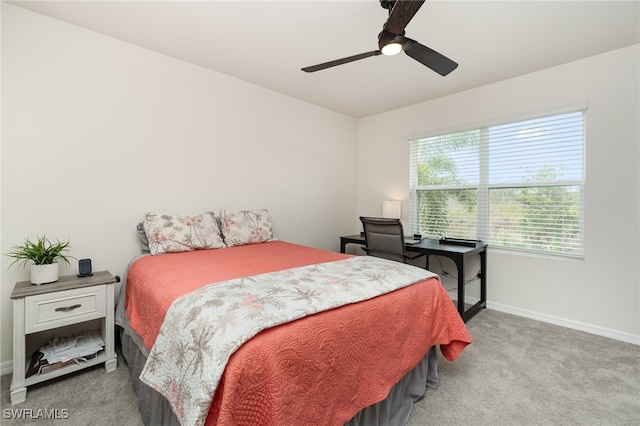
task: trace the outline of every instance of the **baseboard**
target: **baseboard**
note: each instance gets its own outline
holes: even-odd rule
[[[0,365],[0,375],[12,374],[13,370],[13,364],[12,360],[8,360],[10,361],[1,362]]]
[[[637,345],[640,345],[640,336],[622,332],[606,328],[554,316],[531,311],[497,303],[487,302],[487,308],[548,323],[604,337]]]
[[[588,333],[636,345],[640,345],[640,336],[588,324],[563,318],[527,310],[497,303],[487,302],[487,308],[502,312],[524,317]],[[469,297],[465,297],[465,303],[469,305],[473,305],[479,301],[479,298]],[[457,289],[448,290],[448,294],[455,300],[457,297]]]

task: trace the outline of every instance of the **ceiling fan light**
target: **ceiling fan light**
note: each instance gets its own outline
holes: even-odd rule
[[[383,55],[390,56],[396,55],[402,51],[402,44],[398,42],[391,42],[382,47],[381,52]]]

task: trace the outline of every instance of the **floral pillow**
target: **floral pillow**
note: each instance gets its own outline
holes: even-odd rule
[[[232,212],[221,209],[220,214],[221,229],[225,242],[227,246],[235,246],[273,241],[276,240],[273,233],[271,220],[268,210],[264,209]]]
[[[137,229],[138,236],[141,242],[141,253],[146,254],[150,253],[148,238],[147,237],[144,228],[144,224],[145,223],[141,222],[137,225],[136,229]]]
[[[165,253],[172,253],[226,247],[220,234],[219,227],[212,211],[195,215],[163,215],[151,213],[147,213],[143,224],[144,230],[148,240],[150,253],[154,255]]]

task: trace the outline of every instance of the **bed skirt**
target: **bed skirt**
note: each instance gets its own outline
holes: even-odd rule
[[[404,425],[408,422],[414,403],[422,398],[426,391],[426,387],[436,389],[438,383],[436,346],[433,346],[419,364],[392,387],[386,399],[363,409],[344,425],[351,426],[371,426]],[[145,364],[148,354],[142,353],[139,336],[131,329],[126,329],[118,327],[123,356],[128,366],[135,391],[138,397],[139,405],[139,411],[145,425],[154,425],[180,426],[168,403],[163,396],[139,380],[140,374]]]

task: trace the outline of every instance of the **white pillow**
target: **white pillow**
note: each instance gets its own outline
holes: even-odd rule
[[[226,246],[235,246],[273,241],[276,240],[273,233],[271,220],[268,210],[264,209],[233,212],[221,208],[220,215],[221,229]]]
[[[213,249],[225,247],[218,225],[213,212],[206,212],[202,214],[190,215],[182,214],[174,215],[147,213],[143,224],[144,230],[148,240],[151,255],[191,251],[202,249]]]

